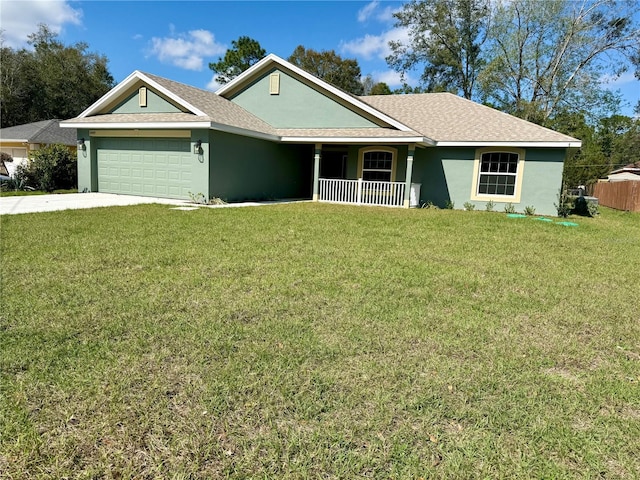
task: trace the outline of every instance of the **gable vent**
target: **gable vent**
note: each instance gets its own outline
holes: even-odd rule
[[[269,93],[272,95],[278,95],[280,90],[280,74],[278,73],[272,73],[269,78]]]
[[[140,87],[138,92],[139,100],[139,106],[142,107],[146,107],[147,105],[147,88],[145,87]]]

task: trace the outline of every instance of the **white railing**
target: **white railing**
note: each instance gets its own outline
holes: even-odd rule
[[[327,179],[319,179],[319,201],[326,202],[365,205],[387,206],[392,207],[402,207],[404,203],[405,182],[365,181],[361,179],[357,180]]]

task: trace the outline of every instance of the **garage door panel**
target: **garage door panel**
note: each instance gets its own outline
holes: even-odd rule
[[[97,152],[98,172],[98,191],[105,192],[188,199],[191,189],[193,161],[189,139],[104,138],[100,139]]]

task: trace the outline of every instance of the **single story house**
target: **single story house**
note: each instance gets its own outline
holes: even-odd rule
[[[78,129],[78,190],[179,198],[187,199],[196,194],[232,201],[267,199],[304,198],[320,201],[407,207],[429,202],[442,206],[452,202],[459,209],[468,201],[482,208],[491,200],[499,208],[511,202],[518,211],[532,205],[539,214],[555,214],[554,203],[560,190],[563,162],[569,150],[581,147],[581,141],[448,93],[355,97],[271,54],[213,93],[137,70],[77,117],[60,123],[64,127]]]
[[[75,152],[77,139],[76,129],[61,128],[59,124],[60,119],[52,119],[8,127],[0,129],[0,151],[11,156],[13,161],[5,163],[7,169],[10,176],[13,176],[18,166],[27,162],[29,151],[37,150],[43,146],[51,144],[61,144],[67,146]]]

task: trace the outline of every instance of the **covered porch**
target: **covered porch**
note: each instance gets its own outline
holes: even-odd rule
[[[321,202],[406,208],[419,206],[421,184],[412,181],[413,166],[416,144],[405,144],[366,145],[362,144],[350,145],[324,144],[317,143],[314,148],[313,171],[313,200]]]

